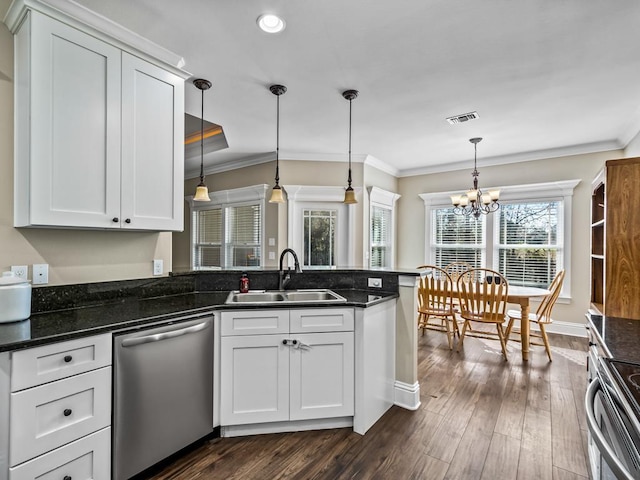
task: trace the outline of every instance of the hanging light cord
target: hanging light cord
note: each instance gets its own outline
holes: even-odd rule
[[[474,145],[474,171],[472,172],[473,180],[474,190],[478,190],[478,179],[479,173],[477,170],[477,142],[475,142]]]
[[[279,187],[279,102],[280,94],[277,94],[277,114],[276,137],[276,164],[275,185],[277,187]]]
[[[352,181],[351,160],[351,139],[352,131],[351,133],[352,125],[352,98],[349,98],[349,140],[348,159],[349,163],[348,172],[348,188],[351,188]]]
[[[200,183],[204,183],[203,159],[204,151],[203,147],[204,141],[204,89],[201,89],[201,140],[200,144],[201,150],[201,160],[200,179]]]

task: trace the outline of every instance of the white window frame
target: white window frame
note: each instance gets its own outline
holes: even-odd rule
[[[264,266],[266,250],[265,241],[265,219],[266,195],[269,188],[268,184],[262,184],[234,189],[213,192],[209,192],[210,201],[206,202],[198,201],[194,201],[192,196],[185,197],[190,206],[191,211],[190,220],[191,235],[190,246],[190,261],[192,270],[220,270],[229,268],[247,270],[262,268]],[[226,225],[226,208],[257,204],[258,202],[261,206],[260,247],[260,261],[259,265],[253,266],[230,266],[226,265],[227,260]],[[202,210],[214,209],[212,208],[222,208],[222,223],[223,239],[221,256],[223,265],[219,267],[204,267],[195,265],[194,247],[196,242],[195,213]]]
[[[567,180],[532,184],[496,187],[482,187],[486,191],[500,189],[500,203],[523,203],[537,201],[559,200],[562,204],[561,209],[562,230],[561,234],[563,241],[561,246],[562,252],[561,262],[557,266],[558,270],[564,269],[566,273],[560,299],[566,304],[571,298],[571,278],[572,212],[572,200],[574,191],[581,179]],[[433,261],[431,245],[432,219],[432,209],[451,207],[450,196],[461,193],[457,191],[418,194],[425,204],[425,248],[424,255],[425,263],[429,264]],[[497,252],[498,219],[496,217],[486,222],[485,237],[485,242],[492,242],[486,246],[486,264],[493,268],[497,268]],[[496,215],[489,213],[489,217]]]
[[[368,234],[367,251],[367,264],[371,269],[371,251],[373,246],[371,236],[371,226],[374,207],[386,209],[391,212],[390,229],[391,227],[390,236],[389,252],[390,264],[385,268],[391,268],[395,267],[396,218],[396,202],[402,196],[398,194],[374,186],[367,188],[369,195],[369,207],[368,226],[367,230]]]
[[[295,250],[299,257],[303,254],[303,246],[301,242],[303,226],[302,210],[310,208],[327,209],[338,208],[338,222],[336,228],[337,237],[336,242],[336,264],[334,268],[343,268],[353,266],[355,258],[355,204],[343,204],[345,188],[340,186],[282,185],[287,194],[288,204],[288,245]],[[360,195],[362,188],[355,187],[356,196]],[[307,267],[311,269],[325,269],[329,267]],[[290,261],[289,255],[286,260]]]

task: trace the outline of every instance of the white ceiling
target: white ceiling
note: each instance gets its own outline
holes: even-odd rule
[[[368,0],[76,0],[83,5],[184,57],[186,70],[213,83],[213,88],[205,93],[205,119],[222,125],[230,148],[206,155],[205,162],[211,172],[216,165],[274,158],[276,97],[269,92],[268,85],[282,82],[289,90],[281,98],[280,158],[346,160],[348,145],[348,102],[340,96],[344,89],[358,89],[361,95],[353,102],[353,153],[356,159],[373,156],[399,175],[472,167],[473,147],[467,140],[477,135],[485,138],[478,146],[478,165],[623,148],[640,129],[640,3],[636,0],[398,0],[391,2]],[[256,17],[265,12],[279,13],[288,25],[283,33],[268,36],[256,27]],[[200,116],[200,92],[188,81],[186,91],[186,113]],[[480,119],[450,126],[444,117],[477,110]],[[198,158],[188,161],[187,173],[198,171]]]

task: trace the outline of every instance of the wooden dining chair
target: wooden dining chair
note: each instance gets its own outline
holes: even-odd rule
[[[453,283],[450,276],[442,269],[435,266],[423,265],[419,282],[418,293],[418,328],[422,330],[423,336],[426,329],[446,332],[450,351],[453,349],[453,339],[459,331],[454,310],[452,304],[452,298],[454,294]]]
[[[463,273],[458,279],[456,287],[460,302],[460,315],[464,323],[458,344],[457,351],[462,347],[465,335],[470,328],[472,322],[484,324],[495,324],[505,362],[508,358],[506,347],[506,337],[503,325],[506,320],[506,308],[508,292],[508,284],[506,279],[499,273],[490,269],[476,268]],[[477,330],[473,332],[473,336],[478,337],[495,339],[496,335],[490,332]]]
[[[534,345],[544,345],[549,361],[553,361],[549,342],[545,326],[553,322],[551,315],[552,311],[561,291],[565,275],[565,271],[561,269],[556,275],[548,288],[550,293],[542,299],[535,313],[529,313],[529,321],[538,325],[540,333],[533,331],[529,332],[531,337],[542,338],[543,344],[531,342]],[[515,321],[521,321],[521,310],[508,310],[507,314],[508,318],[508,325],[506,331],[506,337],[508,342]]]
[[[451,277],[454,282],[457,282],[457,280],[461,274],[473,268],[472,265],[466,262],[457,261],[448,264],[442,268],[451,276]]]

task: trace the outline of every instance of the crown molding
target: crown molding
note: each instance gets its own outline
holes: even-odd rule
[[[364,161],[364,164],[375,168],[383,172],[393,176],[398,177],[400,171],[396,168],[377,158],[371,155],[367,155]]]

